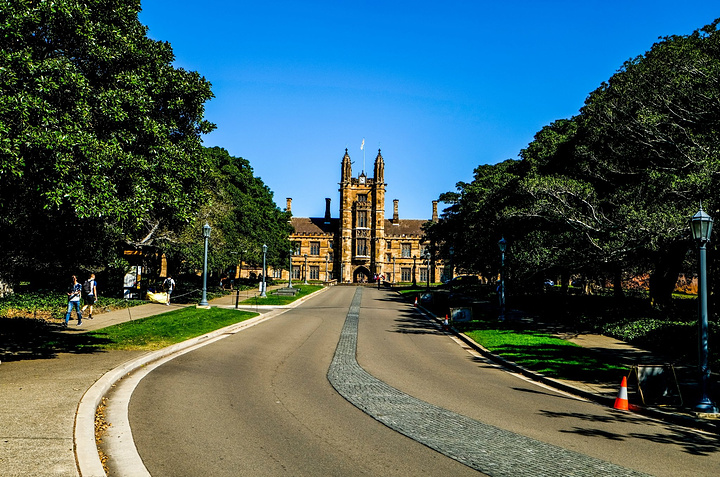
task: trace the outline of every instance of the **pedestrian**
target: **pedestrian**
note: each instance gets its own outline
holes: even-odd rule
[[[175,288],[176,284],[171,275],[168,275],[164,281],[163,284],[163,290],[165,291],[167,299],[166,304],[168,307],[170,304],[170,297]]]
[[[82,323],[82,312],[80,306],[82,287],[74,274],[71,278],[71,284],[67,292],[68,298],[68,305],[64,323],[67,328],[73,307],[76,309],[78,322],[77,324],[79,327]]]
[[[93,307],[96,302],[97,298],[97,284],[94,273],[91,273],[88,279],[83,283],[82,288],[82,293],[83,301],[84,305],[82,309],[83,312],[89,308],[89,312],[88,319],[93,319]]]

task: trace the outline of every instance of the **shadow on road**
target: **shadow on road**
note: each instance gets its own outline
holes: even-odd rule
[[[0,318],[0,360],[4,362],[25,360],[54,358],[60,353],[66,353],[87,354],[101,352],[100,346],[109,343],[111,340],[87,336],[80,330],[74,331],[72,327],[73,321],[67,331],[57,324],[35,319],[19,318]]]

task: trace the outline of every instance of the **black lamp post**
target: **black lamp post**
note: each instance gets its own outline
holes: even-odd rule
[[[396,262],[396,258],[394,255],[392,258],[393,265],[392,274],[392,283],[394,283],[397,281],[396,278],[396,268],[395,266]]]
[[[289,273],[288,288],[292,288],[292,271],[293,273],[292,264],[292,259],[293,251],[291,248],[289,251]]]
[[[209,236],[210,238],[211,227],[207,223],[203,226],[204,248],[204,256],[203,277],[203,281],[202,298],[199,304],[201,306],[209,306],[207,299],[207,268],[208,246]]]
[[[505,317],[505,275],[504,271],[505,263],[505,254],[507,243],[503,236],[498,242],[498,246],[501,252],[501,259],[500,282],[499,298],[500,304],[500,310],[499,321],[504,321]]]
[[[305,263],[304,264],[304,284],[307,285],[308,285],[307,278],[308,269],[307,268],[307,261],[308,255],[306,254],[304,254]]]
[[[711,217],[702,210],[702,205],[699,211],[691,218],[691,228],[693,236],[699,246],[699,266],[698,289],[699,311],[699,328],[698,332],[700,384],[701,388],[701,397],[695,408],[696,412],[712,413],[716,412],[716,408],[708,396],[707,389],[710,376],[710,370],[708,362],[708,319],[707,296],[706,249],[706,245],[710,240],[713,221]]]
[[[431,255],[430,251],[426,249],[425,252],[425,258],[427,262],[426,264],[427,268],[427,275],[426,277],[427,281],[426,288],[428,291],[430,287],[430,280],[431,260]]]
[[[262,289],[260,297],[266,298],[266,258],[267,248],[268,248],[266,244],[263,244],[262,248],[263,250],[263,272],[262,285]]]
[[[329,282],[330,281],[328,273],[329,273],[329,254],[330,253],[326,254],[326,282]]]

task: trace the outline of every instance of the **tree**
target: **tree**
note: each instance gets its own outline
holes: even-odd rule
[[[259,178],[254,176],[252,167],[246,159],[231,156],[224,148],[204,148],[204,153],[213,173],[208,175],[205,187],[209,195],[208,201],[204,204],[195,220],[191,221],[177,239],[159,244],[174,261],[174,267],[191,271],[202,268],[203,244],[200,238],[202,225],[206,222],[212,226],[209,268],[217,270],[224,270],[234,267],[241,261],[262,265],[262,244],[268,245],[267,265],[282,267],[285,263],[287,250],[291,247],[288,237],[292,230],[289,214],[280,210],[274,203],[272,191]]]
[[[140,0],[61,0],[53,2],[5,1],[0,14],[0,182],[0,269],[11,275],[40,267],[100,267],[115,259],[118,243],[143,244],[188,222],[204,194],[202,178],[209,170],[206,156],[202,154],[200,136],[215,127],[204,119],[204,103],[212,97],[209,83],[198,74],[172,66],[173,54],[169,44],[149,39],[138,19]]]

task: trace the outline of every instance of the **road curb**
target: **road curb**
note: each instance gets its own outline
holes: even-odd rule
[[[453,327],[451,325],[446,332],[455,336],[467,345],[488,359],[512,371],[556,389],[608,407],[613,407],[615,398],[590,392],[525,368],[490,351]],[[632,412],[655,419],[686,427],[697,429],[711,433],[720,434],[720,426],[715,421],[711,422],[698,419],[691,416],[668,412],[659,409],[642,406],[633,405]],[[428,318],[441,325],[442,319],[420,305],[416,308]]]
[[[275,317],[319,294],[329,288],[325,287],[290,304],[267,313],[214,331],[156,351],[151,352],[127,362],[106,373],[100,378],[85,392],[77,406],[73,432],[76,462],[80,477],[107,477],[99,456],[95,438],[95,413],[103,398],[117,382],[130,373],[152,362],[177,354],[192,347],[211,343],[215,338],[236,333],[242,329],[252,326]]]

